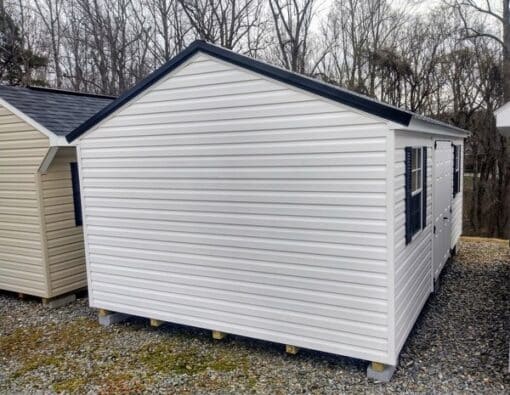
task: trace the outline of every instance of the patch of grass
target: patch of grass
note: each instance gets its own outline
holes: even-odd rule
[[[220,372],[228,372],[237,369],[240,365],[244,365],[244,359],[240,360],[242,361],[232,359],[230,356],[221,356],[216,359],[210,361],[209,366],[210,369]]]
[[[196,387],[209,391],[218,391],[229,386],[233,375],[246,382],[249,388],[256,386],[256,380],[250,371],[247,354],[226,345],[209,342],[189,344],[189,336],[177,333],[169,338],[158,341],[152,341],[129,352],[120,352],[109,346],[115,332],[106,330],[90,319],[83,318],[71,322],[60,324],[50,324],[43,327],[32,327],[14,330],[10,335],[0,337],[0,356],[8,358],[15,364],[17,370],[6,379],[19,384],[37,381],[40,373],[49,370],[55,374],[53,384],[48,390],[60,393],[81,393],[92,389],[99,394],[122,393],[142,393],[146,385],[163,374],[172,375],[191,375],[197,382]],[[140,369],[144,373],[139,376]]]
[[[131,373],[125,372],[120,373],[115,373],[111,374],[106,377],[102,376],[102,383],[98,392],[98,394],[102,394],[106,395],[113,394],[128,394],[139,393],[143,392],[144,388],[142,384],[138,381],[134,379],[134,377]]]
[[[0,355],[6,358],[24,358],[32,354],[33,350],[39,349],[44,342],[44,331],[40,328],[18,328],[8,335],[0,337]]]
[[[26,376],[33,371],[50,366],[58,368],[64,366],[66,370],[81,372],[74,356],[76,352],[86,346],[89,352],[99,348],[110,338],[111,334],[102,330],[96,322],[85,318],[65,324],[51,324],[44,327],[31,327],[17,329],[9,335],[0,337],[0,355],[18,362],[20,367],[8,377],[13,380]],[[73,377],[56,384],[57,388],[62,387],[62,390],[55,389],[59,391],[76,392],[90,381],[86,378],[80,377]]]
[[[203,349],[196,347],[192,347],[185,351],[178,350],[169,342],[159,342],[161,343],[151,344],[143,348],[140,353],[140,361],[148,368],[153,371],[163,373],[189,374],[192,375],[197,374],[209,369],[219,372],[229,372],[239,368],[243,368],[246,362],[245,358],[239,358],[232,353],[226,351],[214,352],[214,350]]]
[[[58,382],[53,385],[53,391],[60,393],[64,392],[67,393],[75,393],[80,391],[84,388],[88,381],[86,377],[74,377]]]
[[[12,374],[11,378],[17,378],[22,376],[31,371],[47,366],[52,366],[57,367],[61,366],[64,360],[61,356],[45,355],[38,354],[24,361],[22,366]]]

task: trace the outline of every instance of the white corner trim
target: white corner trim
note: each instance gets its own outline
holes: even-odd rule
[[[388,346],[389,356],[393,364],[397,364],[398,356],[396,336],[396,302],[395,287],[396,279],[395,256],[395,162],[395,153],[396,139],[394,130],[388,134],[386,141],[386,230],[387,234],[386,241],[387,255],[386,260],[387,272],[388,306],[387,326],[388,328]]]
[[[0,105],[4,107],[8,110],[27,123],[49,138],[50,145],[51,147],[58,146],[65,146],[69,145],[65,137],[57,135],[30,117],[25,113],[21,111],[14,106],[9,103],[4,99],[0,98]]]
[[[54,146],[50,146],[49,150],[48,151],[39,168],[39,173],[46,173],[54,158],[58,151],[58,147]]]

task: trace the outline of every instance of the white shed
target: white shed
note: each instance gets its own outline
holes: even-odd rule
[[[499,108],[494,112],[496,119],[496,125],[500,132],[506,137],[510,136],[510,102],[508,102]]]
[[[72,132],[67,138],[78,143],[90,302],[92,307],[318,350],[372,361],[377,370],[395,366],[402,347],[460,235],[462,226],[462,146],[466,131],[264,63],[198,40],[138,85]]]

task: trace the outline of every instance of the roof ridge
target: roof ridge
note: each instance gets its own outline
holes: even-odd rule
[[[25,87],[32,90],[50,92],[64,94],[79,96],[93,97],[109,99],[116,99],[117,96],[106,95],[102,94],[98,94],[85,92],[75,91],[59,88],[54,88],[35,86],[30,86],[25,86]],[[10,86],[17,87],[14,84]],[[24,86],[18,86],[23,88]]]

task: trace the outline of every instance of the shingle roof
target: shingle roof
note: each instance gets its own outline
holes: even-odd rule
[[[402,125],[408,127],[412,119],[417,119],[452,130],[464,133],[468,133],[454,126],[390,105],[360,94],[271,65],[206,42],[202,40],[197,40],[188,47],[132,88],[128,90],[107,106],[95,114],[66,136],[66,139],[70,142],[77,138],[100,122],[135,97],[143,92],[198,52],[204,53],[222,60],[250,70],[324,97]]]
[[[0,85],[0,97],[19,110],[58,136],[65,136],[96,113],[113,101],[114,97],[87,94],[69,91],[36,87],[25,87]]]

